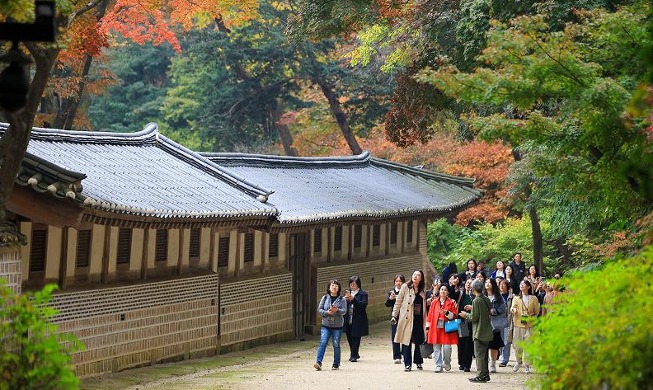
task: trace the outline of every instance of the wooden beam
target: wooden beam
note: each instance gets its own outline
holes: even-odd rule
[[[59,199],[48,193],[38,193],[30,188],[14,185],[7,204],[7,209],[16,214],[27,218],[32,221],[61,228],[68,226],[78,228],[81,222],[83,213],[83,209],[69,200],[65,200]]]

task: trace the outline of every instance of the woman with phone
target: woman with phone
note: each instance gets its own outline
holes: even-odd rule
[[[391,323],[397,324],[397,330],[394,341],[401,344],[404,363],[405,371],[411,371],[413,360],[418,370],[422,369],[423,360],[419,346],[425,342],[426,302],[424,273],[420,269],[413,273],[410,281],[402,285],[399,294],[396,298],[392,313]],[[412,344],[415,344],[414,356],[412,353]]]
[[[345,300],[341,295],[341,285],[338,280],[334,279],[329,281],[326,293],[322,298],[318,306],[317,312],[322,317],[321,324],[321,333],[316,362],[313,367],[319,371],[322,369],[322,364],[328,342],[331,337],[334,353],[334,357],[332,369],[337,370],[340,365],[341,353],[340,342],[344,324],[344,318],[347,308],[347,304]]]
[[[448,297],[449,291],[447,286],[441,286],[439,290],[439,296],[432,301],[427,318],[426,324],[427,342],[433,345],[433,357],[435,364],[435,373],[442,372],[443,367],[445,371],[451,371],[451,361],[452,345],[458,344],[458,339],[457,326],[455,331],[450,333],[446,333],[444,323],[457,317],[458,310],[457,303],[452,299]]]
[[[345,331],[350,349],[350,362],[355,362],[360,359],[359,350],[362,336],[369,335],[369,324],[366,309],[368,302],[368,295],[366,291],[362,290],[362,283],[359,276],[353,275],[349,280],[349,289],[345,291],[345,299],[347,302],[347,311],[345,319]]]

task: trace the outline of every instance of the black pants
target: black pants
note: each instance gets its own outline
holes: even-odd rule
[[[423,358],[418,344],[414,344],[411,339],[411,343],[408,345],[401,345],[404,362],[404,366],[412,366],[412,363],[419,364],[423,364]],[[413,346],[415,347],[413,356],[411,358],[411,350]]]
[[[471,364],[473,359],[474,347],[473,341],[471,336],[466,337],[462,337],[458,339],[458,360],[459,366],[462,366],[464,368],[471,368]]]
[[[356,359],[360,358],[359,351],[361,341],[361,337],[359,336],[353,336],[350,328],[346,332],[347,340],[349,345],[350,351],[350,359]]]
[[[401,348],[401,344],[399,343],[395,343],[394,340],[397,328],[397,324],[395,323],[396,324],[391,324],[391,338],[393,349],[393,358],[394,360],[401,359],[402,355]]]

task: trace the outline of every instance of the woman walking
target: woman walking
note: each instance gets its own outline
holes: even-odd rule
[[[421,270],[417,270],[412,275],[411,279],[408,283],[403,284],[397,297],[393,308],[391,322],[397,324],[397,330],[394,341],[402,345],[402,353],[405,367],[405,371],[411,371],[413,360],[418,370],[422,370],[423,358],[421,355],[419,346],[425,342],[426,302],[424,274]],[[413,343],[415,344],[414,357],[411,351]]]
[[[426,323],[427,342],[433,345],[434,350],[433,355],[436,373],[442,372],[443,369],[450,372],[451,366],[451,359],[452,345],[457,344],[458,340],[458,335],[457,330],[450,333],[446,333],[444,325],[446,321],[450,321],[457,317],[458,310],[456,302],[448,297],[449,289],[445,286],[441,286],[439,292],[439,297],[432,301]]]
[[[461,326],[465,332],[458,337],[458,358],[459,368],[461,371],[470,372],[474,349],[472,335],[471,323],[465,321]],[[472,304],[474,296],[471,287],[473,280],[469,278],[465,283],[464,289],[461,293],[460,299],[458,303],[458,312],[463,311],[465,306]]]
[[[530,337],[534,319],[538,316],[540,307],[538,299],[532,295],[532,288],[531,284],[528,280],[524,279],[520,284],[521,293],[514,297],[510,310],[513,317],[513,344],[515,348],[515,353],[516,363],[512,371],[517,372],[525,363],[524,372],[531,373],[530,366],[527,361],[527,357],[522,348],[522,342]]]
[[[405,278],[403,274],[397,274],[394,279],[394,285],[393,289],[389,291],[385,304],[385,306],[390,308],[391,314],[396,300],[396,298],[399,294],[401,287],[405,282]],[[392,322],[391,327],[391,339],[393,350],[393,358],[395,364],[401,364],[401,344],[394,342],[394,340],[397,328],[397,324]]]
[[[508,326],[507,307],[500,293],[499,288],[494,279],[488,279],[485,284],[486,294],[490,300],[491,304],[490,309],[490,319],[493,332],[493,339],[489,342],[490,358],[489,373],[496,373],[496,363],[499,354],[499,350],[505,345],[502,335],[504,329]]]
[[[502,334],[504,342],[504,347],[500,349],[499,367],[506,367],[508,363],[510,356],[510,352],[512,341],[512,335],[513,325],[512,321],[513,317],[511,313],[507,313],[508,321],[508,326],[504,330]],[[500,293],[505,303],[507,308],[511,308],[512,303],[513,299],[513,294],[508,281],[504,279],[499,282],[499,287]]]
[[[344,318],[347,308],[346,302],[341,296],[341,283],[337,280],[332,278],[329,282],[326,294],[322,298],[318,306],[317,312],[322,317],[321,324],[321,333],[316,362],[313,367],[319,371],[322,367],[322,363],[329,339],[331,338],[334,352],[334,357],[332,369],[337,370],[340,365],[341,353],[340,342],[344,324]]]
[[[362,290],[362,285],[360,277],[356,276],[352,276],[349,280],[349,289],[345,291],[345,298],[347,302],[347,313],[345,319],[345,331],[350,349],[350,362],[356,362],[360,357],[359,352],[361,337],[369,334],[369,325],[366,310],[368,302],[368,295],[366,291]]]

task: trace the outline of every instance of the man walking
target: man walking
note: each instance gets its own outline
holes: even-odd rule
[[[489,298],[483,295],[484,284],[479,280],[475,280],[472,284],[472,290],[475,296],[472,305],[467,305],[464,307],[465,311],[460,312],[459,316],[472,323],[472,335],[474,346],[474,350],[476,358],[477,376],[469,379],[470,382],[477,382],[484,383],[490,380],[488,363],[489,357],[489,344],[493,337],[493,333],[490,321],[490,310],[491,304]]]

